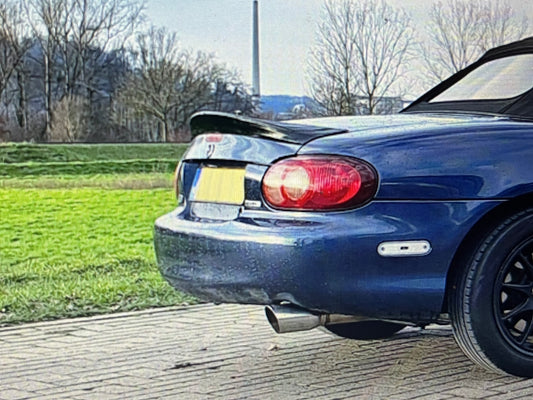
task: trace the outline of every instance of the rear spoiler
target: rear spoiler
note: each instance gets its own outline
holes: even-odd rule
[[[225,113],[205,111],[194,114],[189,121],[191,132],[193,138],[201,134],[208,133],[220,133],[241,135],[265,138],[288,143],[303,144],[313,139],[329,135],[346,132],[345,130],[320,127],[316,126],[268,121]]]

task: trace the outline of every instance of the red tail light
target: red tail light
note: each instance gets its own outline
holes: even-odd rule
[[[282,160],[269,168],[264,176],[262,186],[262,193],[267,203],[274,208],[292,210],[338,210],[356,207],[366,203],[373,197],[376,191],[378,182],[377,175],[373,167],[363,161],[346,157],[328,156],[316,156],[301,156]]]

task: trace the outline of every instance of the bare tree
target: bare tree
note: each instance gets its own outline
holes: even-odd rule
[[[240,74],[235,71],[231,71],[223,66],[218,67],[218,73],[213,85],[211,99],[208,104],[209,110],[224,112],[236,112],[245,115],[253,115],[255,108],[253,99],[250,90],[243,82]]]
[[[91,92],[94,77],[106,66],[106,53],[111,47],[115,49],[123,47],[125,40],[131,35],[142,20],[143,4],[136,0],[111,0],[103,1],[81,0],[71,0],[68,24],[64,32],[66,36],[60,40],[62,53],[66,91],[69,95]]]
[[[151,28],[148,32],[138,35],[132,62],[134,69],[124,84],[120,99],[125,105],[133,108],[157,120],[160,125],[160,137],[152,139],[167,141],[172,131],[183,126],[190,114],[209,104],[214,83],[219,75],[220,68],[214,63],[211,56],[201,52],[193,53],[181,49],[178,42],[177,35],[164,29]]]
[[[29,47],[29,43],[27,32],[24,28],[25,26],[21,12],[21,8],[18,3],[4,0],[0,2],[0,96],[3,95],[8,86],[11,79],[16,72],[17,68],[23,61],[23,59]]]
[[[317,28],[316,43],[311,52],[308,64],[308,73],[312,97],[324,108],[326,115],[343,115],[355,113],[355,95],[360,84],[356,70],[358,65],[354,40],[357,28],[354,16],[357,6],[354,1],[344,1],[336,3],[332,1],[326,1],[323,7],[321,19]]]
[[[409,55],[413,43],[414,33],[409,15],[403,9],[395,9],[384,0],[326,0],[324,4],[323,15],[318,27],[315,46],[311,52],[308,67],[311,93],[313,97],[324,109],[327,115],[339,115],[361,113],[373,114],[379,112],[378,106],[384,97],[400,89],[397,84],[404,71],[402,69]]]
[[[27,98],[26,92],[27,74],[25,63],[25,59],[31,46],[30,33],[27,25],[24,19],[23,8],[20,2],[14,1],[4,0],[0,2],[0,97],[4,104],[5,120],[10,123],[10,128],[15,127],[24,133],[27,129],[28,121]],[[11,120],[10,115],[13,108],[16,116],[16,127]]]
[[[528,16],[524,15],[520,16],[512,7],[508,0],[491,0],[483,2],[484,6],[481,19],[483,22],[484,29],[482,34],[481,47],[481,51],[484,52],[494,47],[520,39],[527,35],[529,25]]]
[[[39,41],[42,58],[44,99],[45,117],[45,129],[40,138],[45,141],[52,136],[53,100],[54,70],[57,50],[59,42],[58,38],[66,36],[63,30],[68,26],[68,22],[69,7],[68,0],[25,0],[24,4],[26,11],[26,15],[31,26],[35,37]]]
[[[359,72],[362,83],[362,94],[368,106],[369,114],[374,114],[378,105],[384,96],[390,93],[394,87],[396,94],[400,93],[401,88],[394,86],[404,72],[402,68],[410,53],[410,49],[413,44],[414,34],[409,15],[403,9],[394,9],[384,1],[370,2],[363,2],[361,8],[356,15],[359,28],[357,32],[355,43],[360,64]]]
[[[35,36],[40,44],[42,58],[44,97],[46,121],[46,129],[43,139],[49,138],[52,133],[55,103],[61,101],[64,96],[72,99],[81,96],[89,98],[89,102],[82,103],[91,106],[91,96],[96,90],[94,80],[98,73],[107,67],[107,48],[121,46],[141,20],[143,5],[139,0],[112,0],[102,1],[80,0],[24,0],[27,19],[31,25]],[[62,124],[55,124],[56,128]]]
[[[526,34],[528,26],[527,16],[519,16],[512,8],[508,0],[448,0],[445,2],[439,1],[433,4],[430,14],[430,21],[428,25],[428,42],[422,45],[422,51],[426,72],[431,81],[437,82],[464,68],[482,55],[486,50],[499,45],[519,39]]]
[[[56,142],[75,142],[85,138],[84,136],[87,134],[87,126],[88,120],[86,111],[88,101],[86,97],[71,95],[66,95],[60,100],[54,103],[53,109],[54,117],[50,140]]]

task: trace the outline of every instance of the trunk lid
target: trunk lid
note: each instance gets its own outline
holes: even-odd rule
[[[281,123],[248,118],[224,113],[201,112],[193,116],[190,123],[194,139],[183,159],[188,160],[224,160],[269,165],[275,160],[298,153],[303,146],[305,151],[320,152],[320,147],[324,144],[324,151],[329,153],[335,150],[336,144],[350,142],[350,148],[359,147],[364,148],[370,145],[375,146],[385,141],[408,139],[416,136],[437,134],[443,130],[460,130],[465,126],[482,126],[501,118],[489,116],[458,114],[401,114],[377,116],[354,116],[321,118],[293,121]]]
[[[277,159],[291,155],[296,154],[302,145],[314,139],[336,134],[347,132],[344,128],[330,128],[326,126],[311,126],[307,124],[296,124],[280,123],[249,118],[223,113],[203,112],[194,115],[191,119],[190,124],[193,140],[182,160],[197,160],[224,161],[250,163],[261,165],[268,165]]]
[[[202,113],[194,116],[190,122],[194,140],[182,160],[179,177],[180,195],[184,206],[182,215],[189,218],[220,221],[235,220],[245,210],[268,210],[263,201],[261,189],[262,179],[269,166],[280,159],[298,154],[334,154],[361,158],[372,164],[379,172],[383,182],[394,180],[397,173],[405,168],[405,154],[417,148],[417,143],[425,140],[431,143],[440,136],[453,134],[452,143],[462,139],[456,137],[458,132],[466,135],[473,130],[480,130],[499,119],[495,117],[459,115],[431,115],[427,114],[375,116],[341,117],[296,121],[288,123],[275,123],[224,114]],[[415,156],[412,174],[418,173]],[[390,164],[397,159],[399,164],[392,169]],[[384,197],[383,186],[377,194]]]

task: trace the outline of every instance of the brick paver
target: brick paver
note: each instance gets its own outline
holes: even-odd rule
[[[192,307],[150,310],[142,312],[23,325],[15,327],[0,328],[0,400],[31,399],[249,399],[435,399],[524,398],[533,397],[533,381],[489,373],[475,366],[463,355],[454,342],[449,327],[406,331],[384,341],[352,341],[338,338],[320,330],[278,335],[268,326],[261,307],[228,305],[204,305]]]

